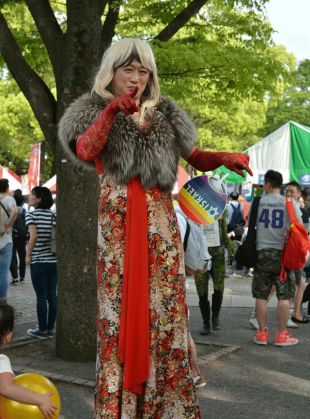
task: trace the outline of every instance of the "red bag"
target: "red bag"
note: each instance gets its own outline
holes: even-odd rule
[[[287,233],[284,244],[281,261],[282,267],[280,277],[281,281],[285,281],[287,275],[284,268],[291,270],[297,270],[301,269],[307,262],[310,258],[310,244],[307,232],[302,224],[296,222],[296,218],[292,200],[292,198],[286,198],[286,204],[289,214],[291,222],[290,228]]]

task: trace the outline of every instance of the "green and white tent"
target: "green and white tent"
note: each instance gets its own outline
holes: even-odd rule
[[[294,180],[303,185],[310,186],[310,128],[291,121],[290,121],[248,149],[244,153],[250,155],[250,167],[253,172],[253,178],[245,171],[247,181],[257,184],[262,184],[264,174],[270,169],[280,172],[282,174],[284,183]],[[234,173],[232,173],[225,179],[227,183],[242,183],[245,179]],[[218,174],[221,170],[224,175],[229,170],[222,166],[217,170]]]

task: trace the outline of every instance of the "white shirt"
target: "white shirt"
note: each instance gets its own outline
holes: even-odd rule
[[[2,204],[6,209],[9,215],[11,215],[11,206],[16,206],[16,202],[14,198],[8,195],[0,194],[0,198],[4,197],[1,201]],[[0,235],[0,250],[4,248],[8,243],[12,243],[12,229],[10,228],[8,233],[6,234]],[[4,211],[3,208],[0,210]]]
[[[12,370],[11,364],[9,359],[6,355],[2,354],[0,354],[0,374],[5,373],[3,372],[8,372],[15,376],[15,375]]]
[[[257,228],[256,249],[259,250],[270,248],[281,250],[283,249],[285,238],[290,226],[290,219],[286,204],[286,198],[276,193],[269,193],[261,198],[259,204],[256,223]],[[301,212],[299,206],[293,198],[293,206],[295,211],[296,219],[301,218]],[[249,217],[252,209],[252,203],[248,213]]]
[[[226,209],[228,210],[227,219],[227,224],[229,224],[230,223],[233,212],[233,209],[231,205],[231,204],[235,207],[236,209],[240,203],[240,211],[242,215],[242,218],[244,218],[244,209],[243,204],[242,204],[235,200],[234,200],[229,204],[226,205]]]

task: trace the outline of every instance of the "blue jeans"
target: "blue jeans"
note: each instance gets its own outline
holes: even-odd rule
[[[57,312],[57,263],[33,263],[30,267],[32,283],[37,297],[37,311],[39,327],[39,331],[53,330],[55,324]],[[47,307],[47,300],[48,302],[48,310]]]
[[[0,251],[0,300],[6,300],[7,296],[8,289],[9,283],[9,270],[12,258],[13,243],[7,243]]]

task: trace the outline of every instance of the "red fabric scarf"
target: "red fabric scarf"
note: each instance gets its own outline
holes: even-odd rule
[[[129,182],[127,192],[126,226],[125,253],[122,298],[119,335],[118,352],[118,357],[124,364],[124,381],[123,385],[124,389],[129,390],[134,393],[143,393],[143,383],[149,379],[149,348],[150,344],[149,339],[149,275],[148,252],[148,225],[147,214],[146,193],[139,179],[135,178]]]

